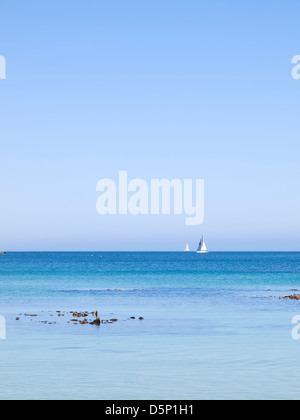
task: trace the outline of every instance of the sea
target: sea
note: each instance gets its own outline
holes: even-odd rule
[[[247,253],[213,252],[201,255],[191,252],[105,252],[41,253],[33,252],[0,254],[0,314],[6,339],[0,339],[0,400],[24,399],[143,400],[300,399],[300,340],[292,333],[295,328],[294,317],[300,314],[300,301],[279,298],[296,293],[300,288],[300,253]],[[87,314],[88,323],[73,322],[75,311]],[[102,322],[98,325],[90,325],[94,318],[96,310]]]

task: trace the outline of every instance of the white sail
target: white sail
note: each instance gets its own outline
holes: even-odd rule
[[[208,253],[208,251],[205,243],[204,240],[203,235],[202,237],[199,244],[197,251],[197,253]]]
[[[208,252],[208,250],[207,250],[205,242],[203,241],[201,249],[202,252]]]
[[[187,242],[185,252],[189,252],[189,246]]]

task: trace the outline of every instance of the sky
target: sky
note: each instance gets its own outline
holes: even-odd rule
[[[299,22],[300,4],[297,0],[279,1],[149,0],[102,0],[72,1],[0,0],[0,52],[7,60],[7,79],[0,82],[0,251],[90,251],[181,251],[188,240],[191,249],[196,249],[201,235],[205,235],[208,248],[213,251],[300,251],[300,204],[299,185],[300,175],[299,154],[300,81],[292,78],[292,57],[300,54]],[[141,178],[149,182],[154,178],[205,179],[205,218],[202,226],[185,226],[184,215],[101,216],[96,212],[97,182],[103,178],[117,179],[120,170],[126,170],[130,179]]]

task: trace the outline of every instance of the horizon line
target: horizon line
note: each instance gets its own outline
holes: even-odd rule
[[[197,251],[191,251],[187,252],[183,250],[183,251],[154,250],[143,250],[139,251],[135,250],[105,250],[107,251],[101,250],[90,250],[86,251],[80,250],[48,250],[44,251],[34,250],[26,250],[28,251],[20,250],[13,251],[2,251],[4,255],[10,253],[181,253],[190,254],[197,253]],[[226,250],[228,251],[220,250],[215,250],[207,252],[208,254],[213,253],[270,253],[300,253],[300,250],[292,250],[288,251],[278,250]]]

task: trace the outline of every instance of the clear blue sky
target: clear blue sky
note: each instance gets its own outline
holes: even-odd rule
[[[0,8],[0,54],[7,58],[7,81],[0,80],[0,250],[183,250],[187,240],[194,249],[201,234],[205,234],[209,250],[300,250],[300,157],[299,127],[300,107],[300,81],[291,79],[292,57],[300,52],[299,24],[300,4],[298,0],[281,1],[145,0],[32,1],[2,0]],[[118,171],[125,169],[131,178],[204,178],[206,182],[206,221],[201,227],[185,227],[184,216],[133,216],[101,217],[96,212],[96,182],[103,177],[117,178]]]

